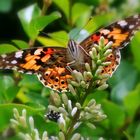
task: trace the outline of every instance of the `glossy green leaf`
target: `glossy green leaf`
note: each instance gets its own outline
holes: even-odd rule
[[[140,53],[139,55],[140,49],[140,32],[138,32],[134,38],[131,43],[131,49],[133,54],[134,60],[134,64],[139,71],[140,71]]]
[[[59,43],[63,45],[63,47],[66,47],[67,43],[68,43],[69,37],[67,33],[68,32],[62,31],[57,31],[59,32],[55,32],[48,34],[51,38],[59,42],[61,42]]]
[[[140,83],[136,88],[136,89],[132,91],[124,98],[124,102],[123,102],[126,109],[126,111],[129,116],[129,118],[130,116],[132,120],[135,115],[135,111],[136,112],[140,105],[140,91],[139,93],[140,89]]]
[[[38,35],[37,39],[42,45],[46,47],[46,46],[49,47],[61,47],[62,46],[63,48],[63,44],[53,39],[47,37],[39,36]]]
[[[13,52],[18,50],[15,46],[8,44],[0,44],[0,54],[8,53]]]
[[[53,0],[53,1],[64,13],[68,20],[69,18],[70,15],[69,14],[70,7],[70,3],[69,0]]]
[[[28,89],[35,91],[40,91],[42,89],[42,85],[39,81],[37,77],[33,75],[23,75],[23,77],[21,81],[19,82],[19,86],[22,87],[26,87]]]
[[[29,48],[28,42],[27,44],[25,41],[19,40],[12,40],[12,41],[18,48],[23,49]]]
[[[9,12],[11,10],[12,6],[12,0],[0,0],[0,12]]]
[[[7,102],[12,102],[15,98],[18,92],[19,88],[19,86],[18,88],[15,84],[14,86],[8,88],[5,93],[7,98]]]
[[[134,140],[139,140],[140,138],[140,124],[139,124],[136,130]]]
[[[41,12],[40,8],[36,5],[38,4],[34,4],[30,6],[21,10],[18,12],[18,16],[22,25],[23,28],[27,35],[31,38],[35,37],[34,36],[35,33],[35,36],[38,32],[33,25],[32,27],[31,24],[32,20],[40,16]]]
[[[41,96],[41,93],[38,93],[30,91],[30,93],[29,91],[26,95],[30,101],[30,103],[39,104],[43,106],[49,107],[48,106],[48,99]],[[34,102],[35,101],[37,102]]]
[[[123,109],[121,107],[114,103],[106,100],[102,102],[102,107],[104,111],[107,116],[108,120],[109,118],[110,125],[112,129],[117,129],[123,125],[125,118],[125,113]]]
[[[35,22],[34,25],[37,31],[38,29],[38,31],[42,30],[49,24],[55,20],[61,17],[61,14],[58,12],[54,12],[49,15],[45,16],[41,16],[37,18],[36,18],[34,22]]]
[[[72,24],[75,24],[79,27],[83,27],[89,19],[91,15],[92,10],[92,6],[89,6],[85,4],[81,3],[75,3],[72,7]],[[81,12],[76,12],[79,11]]]

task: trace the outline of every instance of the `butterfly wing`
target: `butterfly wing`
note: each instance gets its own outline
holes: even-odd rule
[[[108,26],[104,28],[103,28],[96,32],[91,35],[79,44],[84,48],[84,50],[87,52],[89,52],[93,46],[94,42],[96,44],[98,44],[101,36],[103,36],[105,40],[104,44],[105,43],[106,44],[110,41],[114,42],[113,43],[112,46],[112,53],[107,57],[106,61],[110,61],[111,63],[111,64],[103,68],[102,74],[103,73],[111,74],[110,75],[111,77],[114,71],[115,71],[118,66],[120,62],[121,57],[120,55],[120,51],[119,49],[123,48],[125,46],[129,43],[131,38],[133,37],[135,32],[139,29],[140,25],[140,15],[135,15],[127,18],[126,19],[115,22]]]
[[[71,78],[70,73],[66,68],[67,63],[66,60],[66,49],[64,48],[46,48],[40,47],[38,48],[34,48],[28,49],[21,51],[14,52],[9,54],[4,54],[0,56],[0,69],[8,69],[17,70],[20,72],[30,74],[37,74],[40,81],[46,86],[50,88],[52,88],[58,91],[66,90],[68,85],[66,80]]]
[[[96,45],[99,41],[101,36],[103,36],[105,38],[105,42],[106,44],[110,41],[114,42],[113,43],[112,47],[115,49],[120,48],[118,49],[122,48],[127,45],[130,41],[130,40],[134,35],[135,31],[137,31],[139,29],[140,25],[140,15],[136,15],[126,18],[126,19],[115,22],[108,26],[104,28],[103,28],[91,35],[79,44],[84,47],[84,49],[88,51],[90,50],[93,43],[96,43]]]

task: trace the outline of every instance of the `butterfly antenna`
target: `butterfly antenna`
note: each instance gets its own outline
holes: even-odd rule
[[[49,36],[46,32],[40,31],[39,30],[40,33],[46,36]]]

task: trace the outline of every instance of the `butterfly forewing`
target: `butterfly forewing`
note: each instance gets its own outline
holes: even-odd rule
[[[84,49],[88,51],[92,48],[89,47],[94,43],[98,44],[99,41],[101,36],[103,36],[105,38],[105,42],[106,44],[110,41],[114,42],[113,43],[112,47],[116,49],[117,48],[122,48],[128,44],[130,40],[134,35],[135,31],[137,31],[139,29],[140,25],[140,15],[133,15],[135,16],[131,16],[123,20],[118,21],[113,23],[110,25],[106,27],[101,29],[95,33],[94,33],[87,38],[83,41],[82,40],[81,44],[84,48]]]

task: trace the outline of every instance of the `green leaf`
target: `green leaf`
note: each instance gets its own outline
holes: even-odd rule
[[[9,12],[11,10],[12,6],[12,0],[0,0],[0,12]]]
[[[42,30],[49,24],[55,20],[56,20],[61,17],[61,14],[58,12],[54,12],[49,15],[45,16],[41,16],[37,18],[36,18],[34,22],[35,22],[34,25],[37,31],[38,29],[38,31]]]
[[[31,24],[32,20],[33,20],[38,17],[40,16],[41,12],[40,8],[36,5],[38,4],[34,4],[30,6],[21,10],[18,12],[18,16],[22,25],[23,28],[27,35],[31,38],[33,38],[38,32],[33,25],[31,28]]]
[[[35,39],[39,33],[39,31],[44,29],[46,26],[55,20],[61,17],[60,13],[56,12],[54,12],[49,15],[45,16],[41,16],[41,11],[39,7],[38,8],[37,4],[33,4],[35,5],[32,5],[18,12],[18,16],[20,20],[24,30],[28,36],[32,39]]]
[[[83,27],[89,19],[91,15],[92,10],[92,6],[89,6],[85,4],[81,3],[75,3],[72,7],[72,23],[77,25],[79,27]],[[76,12],[79,11],[81,12]]]
[[[13,52],[18,50],[15,46],[8,44],[0,44],[0,54],[8,53]]]
[[[125,120],[125,115],[124,111],[121,107],[114,103],[106,100],[105,99],[102,103],[102,107],[104,111],[107,116],[108,120],[109,118],[110,125],[112,128],[113,129],[117,129],[122,126]]]
[[[137,81],[138,75],[137,71],[135,69],[132,64],[126,61],[122,61],[120,65],[117,70],[113,76],[109,81],[111,88],[112,86],[111,97],[113,101],[122,102],[122,101],[125,97],[126,96],[128,95],[129,91],[130,91],[134,88]],[[127,81],[132,81],[130,82]]]
[[[59,42],[53,39],[47,37],[39,36],[38,35],[37,39],[43,46],[52,47],[64,47],[62,46],[64,45]]]
[[[139,54],[140,48],[139,44],[140,46],[140,32],[138,32],[134,38],[131,43],[131,50],[133,54],[134,60],[134,64],[139,71],[140,71],[140,55]]]
[[[23,49],[29,48],[28,42],[27,44],[25,41],[19,40],[12,40],[12,41],[18,48]]]
[[[131,117],[132,120],[133,118],[134,117],[136,112],[140,105],[140,91],[139,93],[140,89],[140,83],[136,88],[136,89],[130,92],[124,99],[124,105],[126,109],[126,111],[129,117]]]
[[[0,85],[1,89],[0,92],[4,91],[11,87],[13,87],[15,83],[12,77],[11,76],[7,76],[3,75],[4,76],[0,76]]]
[[[34,103],[34,101],[36,101],[35,104],[39,104],[43,106],[48,107],[48,99],[43,97],[42,97],[40,93],[36,93],[36,92],[29,91],[26,95],[30,101],[30,103]]]
[[[53,1],[64,13],[68,20],[69,18],[70,15],[69,14],[70,7],[70,3],[69,0],[53,0]]]
[[[35,91],[40,91],[42,89],[42,85],[39,81],[36,76],[30,75],[23,75],[23,77],[21,81],[19,82],[19,86],[22,87],[26,87],[28,89]]]
[[[6,91],[7,102],[12,102],[15,98],[18,92],[19,88],[19,86],[18,88],[15,84],[14,86],[8,88]]]
[[[62,46],[66,47],[67,43],[68,43],[69,37],[67,33],[68,32],[62,31],[57,31],[59,32],[55,32],[48,34],[51,38],[61,43],[62,45]]]
[[[134,140],[139,140],[140,138],[140,124],[139,124],[136,130]]]

